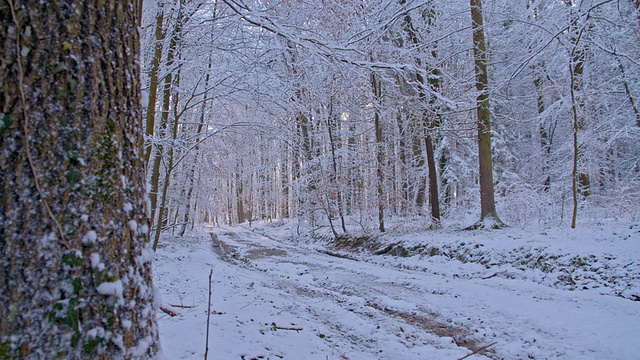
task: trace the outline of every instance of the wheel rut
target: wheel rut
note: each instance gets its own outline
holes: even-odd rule
[[[413,312],[381,305],[380,297],[387,297],[394,293],[394,286],[387,283],[379,284],[385,291],[380,291],[376,287],[368,286],[367,274],[345,268],[338,270],[331,266],[336,257],[320,253],[313,254],[314,262],[298,261],[300,249],[271,240],[267,242],[279,247],[266,246],[250,240],[257,235],[248,231],[246,237],[236,232],[221,232],[217,234],[211,233],[213,249],[224,261],[257,270],[271,272],[275,280],[273,286],[285,290],[294,290],[297,295],[312,298],[322,297],[331,301],[341,308],[366,318],[393,318],[406,325],[412,326],[433,335],[450,338],[459,346],[467,349],[472,352],[496,359],[500,358],[491,347],[472,337],[472,331],[467,325],[443,321],[439,315],[432,310],[418,308]],[[301,273],[313,275],[322,274],[328,278],[337,271],[348,271],[349,284],[345,284],[329,281],[322,281],[315,276],[310,283],[299,282],[277,269],[278,264],[302,265],[307,269]],[[352,305],[354,296],[363,300],[357,307]],[[274,259],[274,267],[265,265],[270,259]],[[259,265],[255,262],[262,259]],[[307,259],[309,254],[304,254]]]

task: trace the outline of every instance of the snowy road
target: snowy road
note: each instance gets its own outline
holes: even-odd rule
[[[196,241],[192,241],[187,255],[181,255],[177,244],[165,249],[167,266],[184,266],[182,278],[199,262],[204,262],[215,272],[213,316],[211,328],[214,334],[210,342],[212,359],[326,359],[458,359],[484,346],[492,345],[468,359],[640,359],[640,303],[616,297],[555,289],[523,280],[513,280],[496,277],[486,279],[442,276],[442,271],[416,271],[397,267],[376,258],[376,263],[333,256],[310,249],[272,240],[243,228],[211,228],[215,234],[213,247],[203,231]],[[202,323],[204,295],[191,300],[197,310],[186,309]],[[161,319],[161,330],[171,326],[184,335],[178,324],[183,321],[175,318]],[[177,358],[202,358],[197,351],[173,355]],[[175,291],[160,285],[165,300]],[[170,261],[180,256],[193,259],[189,261]],[[445,265],[438,263],[433,267],[456,266],[455,261]],[[170,331],[162,331],[164,336],[172,336]],[[169,350],[165,345],[165,352],[170,359]],[[429,269],[428,258],[423,266]],[[168,270],[160,275],[168,277]]]

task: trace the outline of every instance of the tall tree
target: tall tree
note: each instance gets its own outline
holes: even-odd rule
[[[565,4],[571,8],[571,14],[568,34],[570,43],[569,65],[571,106],[573,130],[573,154],[572,187],[573,206],[571,226],[572,228],[576,227],[579,194],[585,197],[590,195],[591,180],[589,175],[580,169],[584,152],[585,144],[579,141],[579,134],[585,130],[586,124],[586,101],[584,91],[585,84],[584,75],[587,48],[584,43],[587,29],[588,11],[586,15],[581,13],[582,1],[576,12],[575,7],[578,5],[572,0],[565,0]]]
[[[163,41],[166,35],[164,27],[164,3],[159,1],[158,4],[158,8],[155,17],[155,31],[153,56],[150,65],[149,77],[148,100],[145,117],[145,136],[150,137],[154,135],[157,96],[159,81],[158,74],[163,52]],[[152,145],[150,143],[145,145],[145,166],[148,166],[152,151]]]
[[[431,228],[441,228],[439,196],[438,184],[436,170],[436,162],[434,152],[434,141],[432,135],[433,130],[437,127],[438,121],[434,118],[439,117],[434,108],[435,106],[435,100],[433,96],[428,96],[427,87],[431,87],[430,92],[438,92],[440,89],[440,70],[436,68],[431,68],[429,72],[428,80],[426,82],[419,70],[416,74],[416,79],[419,85],[418,96],[426,109],[423,116],[424,143],[427,161],[429,181],[429,200],[431,211]],[[404,23],[403,27],[407,35],[408,39],[414,46],[418,46],[420,42],[418,35],[413,25],[413,20],[408,12],[404,18]],[[436,11],[432,4],[429,4],[426,14],[428,24],[432,26],[435,21]],[[437,58],[437,41],[431,54],[433,58]],[[423,67],[420,58],[416,58],[416,66],[419,68]],[[404,5],[407,0],[401,0],[400,4]]]
[[[153,253],[148,242],[146,210],[142,112],[140,102],[139,34],[137,26],[140,2],[77,0],[50,2],[11,0],[0,3],[0,42],[4,50],[0,56],[0,72],[3,80],[0,90],[1,121],[0,132],[0,312],[0,358],[40,358],[91,359],[153,358],[159,351],[151,281]]]
[[[493,177],[493,165],[491,143],[491,115],[488,84],[487,51],[483,21],[482,0],[470,0],[473,36],[473,49],[475,69],[477,97],[476,102],[478,137],[479,174],[481,209],[480,221],[471,228],[489,226],[494,229],[505,226],[498,216],[495,205]]]
[[[378,206],[378,227],[381,232],[385,232],[384,217],[385,200],[384,181],[384,163],[385,159],[384,144],[381,118],[380,103],[382,95],[381,85],[381,81],[377,78],[376,74],[372,72],[370,78],[373,93],[376,103],[374,106],[374,123],[377,166],[376,164],[377,185],[376,183]]]

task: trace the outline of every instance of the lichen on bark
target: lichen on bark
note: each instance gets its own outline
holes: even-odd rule
[[[146,225],[144,166],[139,155],[142,151],[142,120],[140,102],[137,19],[137,3],[94,0],[51,2],[14,0],[0,6],[0,43],[5,51],[0,54],[0,120],[0,274],[0,352],[0,358],[109,359],[153,358],[158,351],[150,262],[137,261],[149,246],[147,233],[130,227],[132,221],[141,229]],[[126,212],[121,205],[126,202],[130,204]]]

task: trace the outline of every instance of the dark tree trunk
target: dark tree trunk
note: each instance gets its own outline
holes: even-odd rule
[[[432,91],[440,91],[440,70],[436,68],[432,68],[427,82],[419,72],[416,73],[416,78],[421,87],[419,90],[419,97],[423,102],[428,104],[428,110],[423,115],[424,140],[427,162],[429,185],[429,194],[431,225],[432,228],[441,228],[441,222],[439,196],[439,190],[436,169],[436,163],[434,151],[434,140],[431,134],[440,124],[439,115],[435,110],[435,100],[433,96],[427,96],[427,92],[426,85],[430,86]],[[405,17],[404,29],[408,36],[408,40],[417,46],[420,42],[418,36],[413,26],[411,17],[407,14]],[[433,25],[435,21],[436,8],[430,7],[428,14],[429,25]],[[419,68],[423,65],[418,57],[415,62]],[[434,58],[437,58],[437,52],[433,49],[432,54]],[[400,0],[400,4],[405,4],[406,0]]]
[[[1,76],[0,99],[2,121],[0,131],[0,304],[0,358],[91,359],[153,358],[159,350],[151,281],[153,256],[148,239],[146,210],[142,111],[140,101],[139,36],[138,32],[139,2],[85,0],[48,2],[11,0],[0,5]]]
[[[380,116],[380,111],[376,107],[374,117],[374,124],[375,130],[377,167],[376,171],[377,177],[377,189],[378,211],[379,232],[385,232],[384,217],[384,172],[383,168],[384,164],[384,146],[381,121]],[[370,78],[373,92],[376,101],[380,101],[381,97],[381,85],[374,73],[372,73]],[[380,104],[376,104],[377,107]]]
[[[178,21],[176,25],[172,36],[170,42],[165,66],[168,72],[164,77],[163,90],[162,109],[160,123],[160,133],[156,135],[162,137],[168,137],[167,133],[170,129],[169,117],[171,108],[173,90],[176,80],[174,77],[173,68],[178,51],[179,53],[180,38],[182,34],[182,8],[178,7]],[[162,224],[161,220],[157,221],[158,218],[163,219],[155,213],[159,212],[158,203],[158,197],[160,190],[160,178],[161,166],[165,150],[163,145],[159,144],[155,146],[155,154],[151,171],[149,196],[151,211],[151,225],[161,229]],[[158,245],[154,244],[154,250]]]
[[[431,135],[427,133],[425,136],[425,145],[427,156],[428,162],[429,178],[429,199],[431,207],[431,219],[433,228],[441,228],[441,221],[439,204],[438,191],[437,192],[438,186],[436,172],[436,167],[432,139]]]
[[[482,0],[470,0],[473,35],[473,46],[476,80],[476,88],[478,92],[477,99],[477,121],[478,133],[479,167],[480,194],[481,206],[481,214],[479,222],[470,228],[479,228],[487,226],[494,228],[504,227],[504,225],[497,215],[495,204],[493,177],[493,169],[491,143],[491,136],[490,105],[488,87],[487,50],[483,25]]]
[[[154,55],[151,63],[151,67],[149,75],[149,87],[148,102],[145,117],[145,135],[151,138],[154,134],[155,121],[156,111],[157,93],[159,81],[158,77],[158,73],[163,52],[163,42],[165,35],[163,27],[164,19],[164,11],[161,6],[156,15],[155,43],[154,48]],[[152,151],[152,144],[150,143],[145,145],[145,166],[148,166]]]

